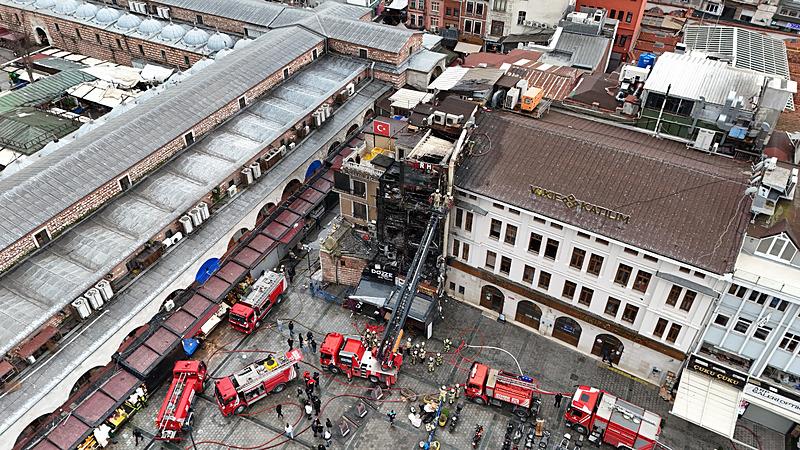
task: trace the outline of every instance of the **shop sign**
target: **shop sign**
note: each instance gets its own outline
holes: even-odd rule
[[[544,198],[562,203],[569,209],[574,209],[578,208],[582,211],[600,216],[608,220],[629,224],[631,216],[597,205],[578,199],[572,194],[566,195],[545,189],[534,185],[530,185],[530,189],[532,198]]]
[[[394,267],[388,266],[372,265],[374,266],[368,266],[366,269],[371,276],[381,280],[390,282],[394,283],[396,277],[396,273]]]
[[[745,394],[764,401],[796,414],[800,415],[800,397],[784,390],[753,379],[750,383],[746,384],[743,390]]]
[[[691,356],[687,369],[702,373],[719,381],[724,382],[741,390],[744,388],[747,380],[747,375],[726,367],[720,365],[716,363],[694,355]]]

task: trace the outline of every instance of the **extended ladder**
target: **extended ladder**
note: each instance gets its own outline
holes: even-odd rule
[[[177,404],[187,383],[188,373],[185,372],[181,372],[166,406],[159,428],[159,432],[162,437],[166,437],[167,432],[174,435],[175,431],[166,429],[169,422],[176,420],[175,415]]]
[[[253,386],[271,378],[273,374],[277,374],[297,363],[298,361],[285,356],[281,356],[275,359],[278,361],[278,365],[268,370],[264,365],[267,359],[267,358],[251,365],[240,371],[233,377],[236,378],[243,376],[249,371],[255,371],[258,375],[245,384],[239,386],[239,390],[246,390]]]
[[[536,390],[536,386],[535,383],[521,380],[519,378],[499,373],[496,376],[496,382],[502,382],[503,384],[512,385],[520,387],[527,389]]]

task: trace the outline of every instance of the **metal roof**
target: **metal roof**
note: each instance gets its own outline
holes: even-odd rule
[[[750,164],[687,150],[682,143],[648,137],[639,132],[552,111],[540,120],[498,111],[482,114],[477,128],[484,137],[477,135],[474,155],[463,162],[456,178],[459,187],[636,247],[719,274],[728,273],[733,269],[749,218],[750,199],[745,193],[748,184]],[[562,195],[564,201],[531,196],[531,184]],[[627,223],[597,214],[597,207],[631,216]],[[578,206],[583,202],[596,206],[587,208]]]
[[[573,33],[563,32],[560,36],[553,51],[545,54],[541,57],[539,61],[553,64],[564,65],[593,71],[597,69],[602,70],[601,64],[605,63],[606,51],[611,43],[610,39],[602,36],[596,36]]]
[[[259,25],[266,27],[287,7],[279,3],[268,2],[259,0],[231,0],[219,1],[197,0],[159,0],[158,3],[174,7],[235,20],[247,23]]]
[[[684,42],[690,49],[702,51],[725,57],[733,63],[736,67],[754,70],[758,72],[776,75],[789,79],[788,57],[784,40],[774,38],[766,34],[737,27],[721,26],[688,25],[684,32]]]
[[[644,90],[665,94],[669,87],[670,96],[694,100],[698,100],[702,97],[710,104],[723,105],[730,91],[734,91],[745,99],[745,106],[749,105],[749,99],[758,95],[764,80],[764,75],[754,71],[732,67],[725,62],[708,59],[702,55],[666,53],[658,58],[650,74],[645,82]]]
[[[0,114],[0,145],[29,156],[37,151],[56,138],[61,138],[79,128],[79,122],[62,117],[29,107],[22,107]]]
[[[279,161],[275,167],[263,175],[261,181],[237,195],[225,209],[223,214],[215,215],[180,245],[176,246],[149,270],[145,272],[114,300],[104,307],[104,312],[87,328],[59,347],[59,351],[50,358],[28,382],[0,397],[0,435],[32,408],[42,407],[40,400],[59,384],[65,377],[87,361],[108,339],[117,334],[120,328],[127,324],[199,259],[234,226],[250,213],[255,206],[285,181],[285,176],[303,165],[349,123],[362,115],[364,110],[390,88],[381,82],[372,81],[347,102],[326,122],[326,126],[312,133],[290,153]],[[110,360],[113,348],[109,353],[101,356]],[[8,310],[0,307],[0,317]],[[6,323],[8,319],[2,318],[2,324]],[[51,412],[50,408],[40,412]]]
[[[6,247],[32,231],[74,203],[125,172],[132,166],[186,132],[201,121],[322,41],[321,37],[301,28],[288,28],[269,32],[255,40],[251,45],[234,52],[175,85],[126,112],[106,120],[104,124],[32,163],[19,171],[0,179],[0,209],[7,212],[0,217],[0,247]]]
[[[37,106],[52,100],[60,96],[69,88],[83,82],[96,80],[95,77],[79,70],[66,70],[41,79],[0,97],[0,112],[7,111],[22,106]]]
[[[426,49],[422,49],[416,53],[410,58],[408,68],[410,70],[426,73],[432,71],[431,70],[448,56],[444,54],[430,51]]]
[[[316,109],[323,100],[340,91],[347,80],[364,70],[364,64],[339,57],[326,57],[319,60],[251,105],[219,129],[215,130],[139,184],[61,236],[45,249],[21,263],[0,279],[0,355],[4,354],[67,304],[79,296],[159,231],[182,215],[206,193],[249,160],[262,148],[276,139],[303,117]],[[251,77],[254,83],[259,79],[254,72],[266,79],[265,73],[240,67],[235,71],[227,72],[232,80],[238,72]],[[241,52],[254,63],[268,58],[269,53],[260,49],[258,59],[248,52]],[[186,102],[197,103],[199,98],[190,90]],[[290,34],[294,41],[303,37],[299,29]],[[137,130],[126,130],[126,134],[142,134]]]
[[[415,32],[407,29],[365,21],[352,20],[331,15],[315,15],[304,20],[299,23],[330,38],[362,46],[390,52],[398,52],[404,47]]]

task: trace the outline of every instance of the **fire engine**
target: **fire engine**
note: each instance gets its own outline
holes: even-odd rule
[[[155,439],[174,441],[180,440],[179,433],[184,425],[190,425],[192,420],[191,407],[196,394],[203,391],[207,375],[206,365],[202,361],[191,360],[187,361],[177,361],[173,369],[173,379],[164,401],[157,415],[155,423],[158,430]]]
[[[394,360],[390,366],[385,368],[377,358],[374,351],[367,348],[360,336],[346,336],[335,332],[327,334],[320,348],[320,362],[322,367],[335,374],[342,372],[350,378],[355,377],[367,378],[374,383],[384,382],[390,388],[396,381],[399,368],[402,363],[402,357],[398,352],[393,355]]]
[[[287,282],[284,274],[271,271],[267,271],[253,284],[252,289],[246,298],[236,303],[231,309],[229,313],[229,321],[234,328],[247,334],[252,333],[256,328],[260,327],[263,319],[272,308],[275,305],[281,302],[287,286]]]
[[[636,450],[651,450],[655,448],[661,431],[661,416],[625,401],[609,393],[593,387],[579,386],[573,396],[564,416],[567,426],[582,434],[589,433],[588,441],[598,444],[606,443],[616,447],[624,447]]]
[[[298,349],[294,349],[281,356],[269,355],[264,359],[248,366],[232,375],[217,380],[215,384],[215,396],[220,410],[225,417],[233,414],[240,414],[250,405],[272,393],[278,393],[284,390],[287,383],[297,377],[296,365],[302,360],[302,352]]]
[[[529,417],[538,415],[540,400],[534,395],[540,392],[536,384],[532,378],[526,376],[509,373],[501,370],[490,368],[484,364],[477,362],[473,362],[465,390],[465,396],[477,404],[491,404],[496,406],[511,405],[513,413],[520,417]]]

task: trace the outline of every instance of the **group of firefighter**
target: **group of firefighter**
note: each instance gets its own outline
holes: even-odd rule
[[[435,356],[431,355],[429,356],[425,346],[426,342],[412,343],[412,339],[409,337],[403,344],[403,350],[406,356],[410,361],[413,366],[420,363],[427,363],[428,372],[434,372],[436,368],[442,365],[443,361],[443,357],[441,352],[437,352]],[[448,338],[443,339],[443,352],[448,353],[453,349],[453,342]]]

